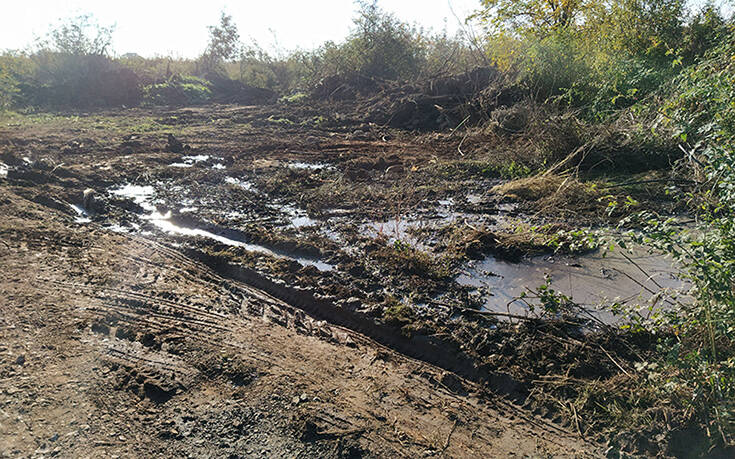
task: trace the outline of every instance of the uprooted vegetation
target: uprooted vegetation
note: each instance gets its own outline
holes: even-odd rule
[[[727,455],[733,447],[733,322],[733,104],[732,23],[711,7],[687,16],[682,2],[600,2],[563,4],[571,10],[547,12],[541,2],[527,2],[539,24],[525,23],[515,1],[487,0],[476,18],[486,29],[487,52],[478,52],[477,44],[440,35],[426,37],[373,5],[363,5],[350,36],[344,42],[276,59],[258,49],[233,52],[238,38],[225,14],[219,27],[229,43],[212,42],[200,59],[190,61],[108,56],[109,30],[97,28],[98,38],[71,46],[62,26],[45,46],[31,53],[0,56],[0,103],[10,109],[139,106],[127,112],[114,108],[89,114],[8,113],[2,117],[16,133],[4,130],[0,175],[18,195],[71,216],[84,188],[98,188],[98,212],[79,209],[78,222],[160,239],[228,279],[246,282],[296,309],[362,334],[507,396],[616,452],[677,456]],[[621,273],[648,295],[605,299],[602,305],[577,304],[571,272],[614,244],[631,269]],[[535,266],[567,265],[568,269],[505,300],[495,272],[481,273],[482,267]],[[647,247],[676,260],[681,291],[660,284],[632,252]],[[234,378],[245,385],[257,375],[221,356],[203,361],[203,368],[220,368],[213,377]],[[113,193],[129,184],[150,189],[144,197]],[[616,276],[603,266],[596,275],[613,282]],[[294,324],[303,312],[276,321]],[[474,289],[457,281],[468,276]],[[497,296],[498,310],[486,305]]]

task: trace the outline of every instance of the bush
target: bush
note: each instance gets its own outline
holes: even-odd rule
[[[680,165],[697,185],[697,189],[684,197],[691,203],[701,225],[697,230],[683,231],[671,221],[649,214],[641,215],[646,226],[646,232],[629,235],[634,241],[648,244],[671,254],[683,268],[683,273],[694,287],[691,291],[695,301],[677,302],[675,309],[654,314],[654,321],[640,324],[643,328],[674,330],[676,339],[669,338],[661,344],[662,369],[659,373],[666,376],[666,386],[685,392],[683,403],[696,414],[699,422],[714,434],[709,441],[721,444],[735,444],[735,275],[735,115],[735,37],[731,35],[699,63],[688,68],[666,88],[664,103],[657,102],[656,110],[663,112],[667,131],[671,128],[688,153]]]
[[[133,71],[120,65],[106,54],[111,40],[112,29],[101,26],[91,21],[90,16],[79,16],[62,23],[50,32],[47,38],[36,51],[26,56],[16,56],[24,62],[12,72],[16,82],[14,86],[16,104],[50,107],[82,107],[136,105],[140,100],[139,78]]]
[[[571,107],[583,109],[583,117],[594,120],[603,120],[622,108],[627,108],[641,101],[667,83],[685,67],[698,59],[710,48],[718,43],[726,29],[725,22],[719,12],[712,7],[707,7],[687,22],[682,0],[622,0],[618,2],[588,2],[576,13],[577,20],[553,27],[534,28],[524,27],[497,32],[489,37],[488,52],[499,67],[506,70],[516,70],[519,79],[537,101],[542,102],[552,99],[562,101]],[[496,3],[500,0],[494,0],[484,3]],[[493,23],[497,27],[497,17]]]
[[[16,103],[19,95],[19,78],[22,77],[25,60],[22,56],[15,56],[8,53],[0,55],[0,110],[7,109]]]
[[[147,86],[159,82],[165,81],[173,77],[173,75],[193,75],[196,71],[196,65],[195,61],[187,59],[164,57],[144,58],[135,54],[126,54],[117,59],[117,63],[123,67],[132,70],[140,79],[141,86]]]
[[[145,103],[152,105],[194,105],[206,103],[211,100],[212,96],[211,84],[207,81],[200,78],[189,76],[175,76],[166,81],[149,85],[143,88],[143,98]]]
[[[135,105],[140,101],[139,79],[133,71],[118,65],[108,57],[100,55],[73,55],[51,51],[39,51],[30,56],[34,69],[31,77],[20,81],[18,85],[21,102],[26,105],[53,107],[83,107]]]

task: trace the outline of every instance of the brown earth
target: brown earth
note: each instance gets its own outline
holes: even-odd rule
[[[0,390],[3,396],[0,448],[5,456],[117,456],[376,457],[444,456],[449,457],[594,457],[596,448],[550,422],[533,416],[503,399],[464,381],[469,393],[455,393],[443,382],[456,380],[435,367],[405,357],[351,331],[320,322],[254,288],[222,278],[204,266],[155,241],[71,225],[66,217],[21,197],[5,186],[0,189],[3,281],[1,285],[2,335]]]
[[[378,457],[599,457],[603,448],[584,439],[571,424],[552,423],[513,403],[516,382],[501,369],[478,365],[452,330],[406,326],[400,313],[387,317],[379,308],[407,295],[454,288],[433,266],[408,258],[386,261],[383,243],[347,231],[357,254],[311,230],[297,230],[281,225],[284,215],[271,205],[299,205],[325,224],[334,207],[347,211],[350,221],[336,228],[354,228],[355,222],[413,212],[441,198],[476,190],[483,200],[470,210],[481,216],[497,212],[497,202],[486,192],[496,180],[482,175],[446,175],[436,165],[455,160],[476,169],[471,146],[458,155],[459,136],[441,134],[416,135],[361,122],[333,107],[281,106],[248,107],[220,106],[171,111],[139,109],[88,114],[42,115],[4,118],[0,131],[0,162],[11,166],[7,179],[0,178],[0,311],[0,394],[0,457],[53,456]],[[335,271],[324,273],[198,238],[166,235],[146,226],[135,203],[105,195],[105,190],[124,183],[163,184],[157,196],[162,207],[177,210],[186,189],[209,204],[184,219],[211,228],[233,228],[264,245],[315,254],[336,265]],[[95,188],[102,210],[87,224],[76,224],[69,204],[81,204],[83,189]],[[255,182],[262,195],[223,185],[224,174],[241,176]],[[290,161],[331,164],[335,170],[296,171],[283,167]],[[217,157],[188,168],[170,167],[184,154]],[[147,232],[114,233],[106,226],[139,221]],[[280,284],[310,288],[280,295]],[[171,152],[170,132],[181,142],[181,152]],[[211,168],[213,162],[224,164],[226,172]],[[431,315],[452,315],[452,311],[436,310]],[[411,262],[412,272],[395,268]]]

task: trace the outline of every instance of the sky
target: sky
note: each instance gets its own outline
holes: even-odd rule
[[[42,37],[62,19],[91,13],[101,25],[115,25],[113,48],[115,54],[136,53],[146,57],[169,55],[180,57],[196,57],[205,49],[208,38],[207,26],[217,24],[222,9],[232,16],[244,43],[254,40],[267,51],[281,50],[312,49],[328,40],[341,41],[349,32],[356,9],[352,0],[244,0],[234,1],[214,0],[194,2],[182,0],[3,0],[2,13],[0,17],[0,50],[13,49],[25,49],[34,42],[36,37]],[[479,0],[378,0],[379,6],[407,22],[440,31],[446,26],[451,34],[460,27],[452,11],[462,20],[479,6]]]

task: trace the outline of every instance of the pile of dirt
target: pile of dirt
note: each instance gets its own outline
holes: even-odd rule
[[[356,74],[342,74],[338,75],[332,75],[322,79],[311,92],[312,99],[331,101],[354,100],[360,97],[368,97],[377,93],[383,91],[389,87],[391,83],[385,80]]]
[[[335,76],[323,80],[312,93],[313,98],[323,100],[358,100],[354,109],[370,122],[395,128],[425,131],[453,128],[464,122],[473,123],[482,119],[488,119],[490,113],[497,108],[511,106],[521,100],[521,92],[511,85],[507,85],[501,73],[495,67],[479,67],[467,72],[428,79],[424,81],[405,83],[399,83],[358,76],[345,77]]]
[[[214,102],[228,104],[258,105],[270,103],[274,102],[277,98],[277,94],[273,91],[268,89],[255,87],[245,84],[240,81],[217,75],[208,75],[207,79],[211,82]]]

